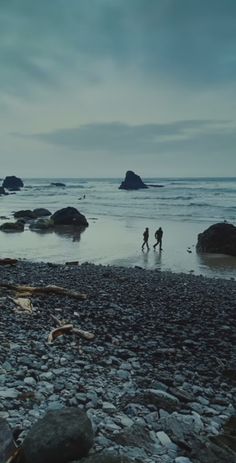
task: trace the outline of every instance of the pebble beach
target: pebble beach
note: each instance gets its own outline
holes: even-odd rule
[[[38,286],[55,285],[87,295],[82,301],[63,294],[31,295],[32,313],[21,311],[14,301],[16,294],[5,286],[0,287],[0,417],[6,419],[12,429],[17,435],[17,443],[21,444],[33,424],[49,410],[58,410],[64,407],[78,407],[85,410],[92,423],[94,434],[94,444],[91,453],[110,452],[114,455],[121,455],[137,462],[194,463],[235,462],[235,435],[230,446],[225,444],[225,424],[235,419],[236,375],[236,336],[235,307],[236,285],[234,281],[145,269],[138,267],[130,268],[96,265],[85,263],[81,265],[64,265],[18,261],[15,266],[0,266],[0,284]],[[95,334],[92,341],[80,340],[74,335],[61,335],[52,344],[48,344],[48,335],[56,327],[54,318]]]

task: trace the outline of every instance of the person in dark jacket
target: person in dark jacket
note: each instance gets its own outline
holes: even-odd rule
[[[163,231],[161,227],[160,226],[158,230],[156,230],[154,237],[155,235],[156,242],[153,247],[155,251],[157,245],[159,244],[159,251],[162,251],[162,243]]]
[[[143,234],[143,239],[142,250],[144,250],[144,247],[146,244],[147,250],[149,250],[149,246],[148,242],[149,236],[149,229],[147,228],[145,228],[145,230]]]

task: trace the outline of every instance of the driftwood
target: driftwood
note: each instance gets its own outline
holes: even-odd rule
[[[81,300],[85,300],[87,296],[85,295],[87,294],[80,293],[61,287],[53,285],[48,285],[44,287],[33,287],[25,285],[19,285],[4,283],[0,283],[0,287],[6,288],[7,289],[14,290],[18,293],[24,294],[24,296],[29,295],[36,295],[59,294],[71,297],[77,299]]]
[[[69,335],[74,334],[81,338],[88,340],[92,340],[96,337],[93,333],[86,331],[74,326],[73,324],[67,324],[63,321],[59,320],[58,318],[53,315],[51,315],[51,316],[58,326],[58,328],[53,329],[50,333],[48,337],[48,343],[51,344],[55,341],[56,338],[65,334]]]
[[[9,298],[18,308],[19,309],[15,309],[19,312],[25,312],[31,314],[33,309],[33,306],[31,300],[28,298],[18,297],[20,298],[15,298],[9,297]]]

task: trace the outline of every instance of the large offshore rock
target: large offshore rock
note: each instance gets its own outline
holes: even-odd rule
[[[127,171],[126,174],[124,182],[123,180],[122,182],[119,188],[119,189],[132,190],[143,189],[147,189],[148,187],[142,180],[141,178],[132,171]]]
[[[2,185],[3,187],[8,189],[9,190],[16,191],[20,189],[20,188],[24,186],[23,181],[19,178],[15,176],[6,176],[4,180]]]
[[[236,228],[234,225],[223,222],[224,223],[217,223],[211,226],[202,233],[198,234],[198,241],[195,249],[199,252],[216,253],[225,254],[229,255],[236,256]]]
[[[87,227],[88,223],[86,217],[82,214],[75,208],[71,207],[67,207],[57,211],[53,214],[51,218],[56,226],[59,225],[67,225],[72,226],[70,225],[75,225],[83,227]]]
[[[78,408],[68,408],[70,407],[59,410],[49,411],[44,417],[36,422],[31,429],[25,439],[22,446],[24,458],[24,463],[66,463],[86,456],[93,444],[93,434],[91,422],[84,411]]]

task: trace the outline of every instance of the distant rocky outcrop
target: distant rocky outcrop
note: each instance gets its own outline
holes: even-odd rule
[[[196,247],[197,252],[215,253],[225,254],[227,255],[236,256],[236,227],[231,224],[223,222],[224,223],[217,223],[211,226],[202,233],[198,234],[198,241]]]
[[[0,186],[0,195],[7,195],[8,194],[5,190],[3,186]]]
[[[86,217],[82,214],[75,208],[71,207],[67,207],[57,211],[53,214],[51,218],[55,226],[65,225],[70,226],[74,226],[74,225],[83,227],[87,227],[88,223]]]
[[[24,186],[23,181],[19,178],[15,176],[6,176],[4,180],[2,186],[7,189],[9,190],[16,191],[20,190],[20,188]]]
[[[119,189],[132,190],[143,189],[147,189],[148,187],[142,180],[141,178],[132,171],[127,171],[126,174],[124,182],[123,180],[122,182],[119,188]]]
[[[52,187],[53,186],[60,187],[64,187],[67,186],[63,183],[59,182],[51,182]]]
[[[3,223],[0,227],[0,230],[4,232],[23,232],[24,230],[24,226],[25,224],[23,220],[18,220],[15,222],[7,222]]]

